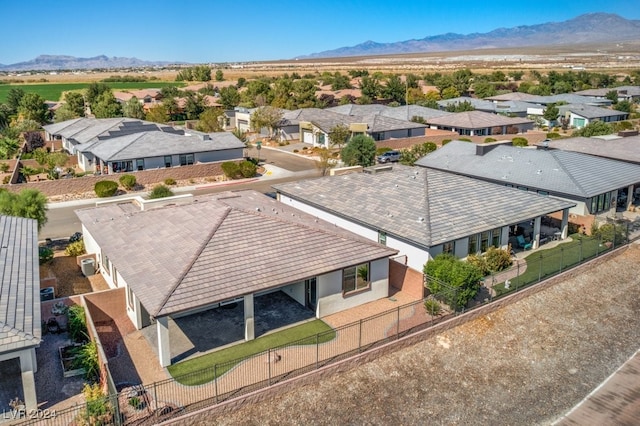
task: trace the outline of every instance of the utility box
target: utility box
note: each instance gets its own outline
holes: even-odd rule
[[[95,260],[92,258],[86,258],[81,260],[81,270],[83,275],[87,277],[95,274]]]
[[[54,287],[45,287],[47,288],[42,288],[40,291],[40,296],[41,302],[44,301],[52,300],[55,298],[55,294]]]

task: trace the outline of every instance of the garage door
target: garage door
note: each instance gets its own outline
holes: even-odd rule
[[[313,136],[312,132],[307,131],[303,131],[303,138],[302,142],[310,144],[313,144]]]

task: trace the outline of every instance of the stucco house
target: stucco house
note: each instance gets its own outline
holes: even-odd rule
[[[28,410],[37,409],[37,401],[34,374],[37,370],[37,363],[35,350],[41,342],[42,332],[40,305],[39,261],[38,246],[38,225],[37,220],[0,215],[0,363],[14,362],[18,360],[19,370],[6,373],[18,376],[10,378],[4,375],[0,381],[0,386],[8,384],[10,380],[21,379],[25,406]],[[18,396],[13,394],[11,398]]]
[[[524,133],[534,128],[534,121],[520,117],[509,117],[492,113],[480,111],[469,111],[456,113],[427,120],[427,124],[432,128],[436,129],[454,131],[461,135],[476,136],[489,136],[494,135]]]
[[[396,250],[366,239],[288,206],[255,191],[240,191],[215,194],[184,201],[180,198],[164,199],[171,204],[156,208],[135,206],[131,204],[112,204],[75,211],[81,221],[87,253],[94,254],[101,273],[111,288],[126,287],[127,313],[135,328],[155,327],[158,341],[158,355],[161,366],[166,366],[172,363],[168,326],[170,319],[205,311],[236,301],[244,302],[244,340],[254,339],[254,298],[266,293],[281,291],[290,297],[293,302],[308,307],[318,319],[345,309],[388,296],[389,257],[397,254]]]
[[[541,239],[541,218],[549,213],[560,212],[563,218],[561,229],[562,239],[567,235],[568,211],[575,203],[555,199],[499,186],[491,183],[430,169],[397,165],[385,165],[366,169],[362,172],[273,185],[279,201],[321,219],[398,250],[400,256],[406,256],[406,265],[420,272],[428,260],[443,252],[451,253],[460,258],[483,252],[490,246],[507,248],[516,224],[534,222],[531,238],[532,245],[537,247]]]
[[[459,141],[453,141],[417,161],[416,165],[431,169],[474,178],[552,197],[574,202],[575,206],[571,208],[570,213],[583,216],[615,213],[618,199],[634,193],[634,189],[640,182],[640,166],[576,152],[512,147],[509,143],[477,144]]]
[[[618,101],[627,100],[627,101],[636,102],[640,101],[640,86],[634,86],[624,85],[626,86],[621,86],[609,88],[590,89],[574,92],[575,95],[584,96],[591,98],[606,99],[607,94],[611,91],[616,91]]]
[[[597,137],[575,137],[542,142],[538,144],[538,149],[556,149],[577,152],[596,156],[640,165],[640,136],[636,135],[634,136],[622,137],[614,135]]]

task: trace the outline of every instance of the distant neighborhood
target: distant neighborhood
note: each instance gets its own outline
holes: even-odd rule
[[[137,424],[159,422],[322,368],[491,303],[640,237],[640,70],[614,76],[584,71],[516,71],[386,74],[365,69],[227,80],[224,70],[198,66],[182,69],[175,84],[133,89],[113,88],[105,82],[91,82],[86,89],[65,91],[59,99],[46,99],[22,85],[10,88],[0,108],[0,351],[0,411],[55,410],[70,422],[80,418],[88,424]],[[77,224],[77,233],[55,240],[38,236],[60,196],[75,212],[67,220]],[[264,193],[254,189],[235,190],[233,185],[267,181],[271,172],[284,177]],[[264,160],[266,150],[302,164],[297,170]],[[202,192],[195,179],[203,179],[211,193]],[[63,396],[53,383],[73,391]]]

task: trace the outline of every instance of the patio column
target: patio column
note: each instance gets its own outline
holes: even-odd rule
[[[156,325],[158,341],[158,355],[159,361],[162,367],[166,367],[171,365],[170,344],[169,336],[168,323],[169,317],[165,316],[164,317],[156,318]]]
[[[254,301],[253,294],[249,294],[244,296],[244,313],[245,335],[245,341],[253,340],[255,338],[254,319]]]
[[[539,247],[540,243],[541,220],[541,216],[539,216],[534,219],[534,225],[532,239],[532,248],[535,249]]]
[[[616,190],[611,193],[611,201],[610,199],[611,204],[609,210],[609,216],[614,217],[616,216],[617,204],[618,194],[618,190]]]
[[[34,372],[37,371],[37,365],[35,355],[35,348],[21,351],[19,356],[20,362],[25,406],[27,410],[36,409],[37,407],[37,400],[34,376]]]
[[[568,235],[568,229],[569,209],[568,208],[564,209],[563,209],[562,213],[561,232],[561,239],[566,239]]]
[[[627,198],[626,209],[624,210],[628,211],[630,206],[633,204],[634,196],[634,185],[630,185],[628,188]]]

